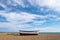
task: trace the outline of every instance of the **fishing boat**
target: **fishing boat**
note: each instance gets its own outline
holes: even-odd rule
[[[39,34],[39,30],[19,30],[19,34],[22,35],[38,35]]]

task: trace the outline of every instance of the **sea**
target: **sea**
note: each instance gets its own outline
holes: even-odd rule
[[[39,32],[39,34],[60,34],[60,32]],[[20,32],[0,32],[1,33],[13,34],[18,34]]]

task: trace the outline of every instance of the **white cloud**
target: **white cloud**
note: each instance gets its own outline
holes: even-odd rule
[[[33,21],[34,23],[32,24],[36,27],[39,27],[45,23],[46,23],[46,20],[41,20],[43,21]]]
[[[40,25],[41,25],[47,22],[47,20],[45,20],[46,18],[49,18],[52,17],[56,19],[53,19],[55,21],[57,20],[58,21],[59,20],[59,17],[55,15],[51,15],[49,14],[49,15],[42,16],[42,15],[31,14],[26,12],[20,12],[20,13],[11,12],[11,13],[0,12],[0,15],[4,16],[5,18],[7,18],[7,21],[10,21],[6,23],[6,22],[2,22],[0,23],[0,27],[8,27],[8,28],[12,28],[14,30],[16,29],[17,30],[26,28],[26,29],[29,29],[29,28],[41,29],[41,32],[43,30],[43,31],[46,31],[46,29],[50,30],[49,28],[51,27],[48,27],[48,28],[40,28]],[[37,20],[32,20],[35,19],[37,17],[41,18],[41,19],[44,19],[44,20],[37,21]],[[33,24],[26,24],[26,22],[33,22]],[[38,26],[39,28],[37,28]],[[36,28],[35,27],[36,27]]]
[[[35,15],[29,14],[25,12],[17,13],[13,13],[15,12],[11,13],[0,13],[2,15],[6,17],[8,21],[20,21],[18,20],[23,21],[28,21],[26,22],[33,20],[31,19],[35,18]]]
[[[50,14],[44,16],[42,15],[31,14],[26,12],[20,12],[20,13],[16,13],[16,12],[10,12],[10,13],[6,13],[6,10],[7,12],[12,9],[11,8],[9,8],[5,5],[4,4],[0,3],[0,6],[1,6],[6,9],[4,11],[0,11],[0,15],[4,16],[5,18],[7,18],[7,21],[9,21],[9,22],[0,22],[0,27],[6,27],[14,30],[18,30],[18,29],[24,29],[24,28],[27,28],[28,29],[31,28],[30,30],[35,29],[35,30],[41,30],[42,32],[51,32],[52,31],[53,32],[53,31],[59,31],[59,27],[58,30],[56,30],[57,27],[45,27],[45,28],[40,28],[40,25],[41,25],[47,22],[47,21],[46,19],[48,19],[49,18],[49,20],[57,21],[60,20],[60,17],[58,15]],[[32,6],[40,6],[43,7],[46,6],[48,7],[55,10],[60,11],[60,1],[59,0],[28,0],[31,3]],[[13,0],[14,3],[11,4],[11,1],[9,1],[7,2],[8,4],[7,5],[13,5],[13,6],[16,6],[17,4],[23,7],[26,7],[26,6],[22,0]],[[37,17],[43,19],[43,20],[37,21],[38,19],[37,20],[33,20],[33,19],[37,18]],[[33,24],[26,24],[26,22],[33,22]],[[43,8],[40,9],[41,11],[44,11],[44,9]],[[39,28],[37,28],[39,26]],[[48,11],[49,9],[47,10]],[[52,18],[54,18],[52,19]],[[9,2],[9,3],[8,2]],[[29,6],[28,6],[29,7]],[[35,28],[36,27],[36,28]]]
[[[23,7],[24,9],[25,5],[23,1],[24,0],[13,0],[13,3],[14,1],[16,6],[17,4]]]
[[[34,5],[43,6],[41,7],[46,6],[54,10],[59,11],[60,11],[60,0],[30,0],[28,1],[32,4],[30,5],[36,6]]]
[[[6,22],[4,23],[4,22],[2,22],[0,23],[0,27],[8,27],[13,29],[22,29],[22,28],[28,28],[28,27],[32,27],[33,28],[33,26],[29,24],[25,24],[26,22],[34,22],[34,24],[33,25],[36,25],[36,24],[38,25],[38,24],[44,23],[44,21],[40,21],[40,23],[39,23],[39,21],[36,22],[35,20],[32,20],[37,17],[41,17],[38,15],[27,13],[26,12],[20,12],[20,13],[11,12],[11,13],[4,13],[2,12],[0,13],[0,15],[4,16],[5,18],[7,18],[7,21],[10,21],[6,23]],[[38,23],[38,24],[37,24]]]
[[[60,11],[60,0],[25,0],[27,1],[33,6],[37,6],[44,7],[45,6],[57,11]],[[8,5],[16,6],[19,5],[23,7],[23,8],[28,7],[29,7],[29,5],[25,5],[25,2],[22,0],[8,0],[5,6],[4,3],[1,2],[0,5],[3,6],[5,9],[7,6]],[[14,3],[11,3],[12,2]],[[1,4],[2,4],[3,5],[1,5]]]
[[[56,27],[58,26],[54,27],[56,26],[51,26],[44,28],[40,28],[41,32],[60,32],[60,27]]]
[[[39,28],[35,27],[37,28],[31,28],[35,30],[40,30],[40,32],[60,32],[60,28],[59,25],[53,25],[55,26],[51,26]],[[58,26],[58,27],[57,28],[57,26]]]

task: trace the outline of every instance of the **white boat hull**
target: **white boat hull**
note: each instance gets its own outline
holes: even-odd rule
[[[20,31],[20,35],[36,35],[40,33],[37,31]]]

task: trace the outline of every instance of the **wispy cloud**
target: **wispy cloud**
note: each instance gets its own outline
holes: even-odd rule
[[[0,28],[5,28],[5,27],[10,30],[15,30],[16,31],[20,29],[38,29],[45,32],[45,31],[48,32],[49,30],[49,32],[53,30],[53,31],[56,30],[54,31],[59,31],[54,29],[56,29],[56,27],[54,26],[49,26],[53,24],[52,23],[54,24],[55,22],[60,21],[60,13],[57,11],[60,11],[60,7],[59,4],[60,6],[60,1],[58,0],[25,0],[27,1],[21,0],[10,0],[6,1],[6,4],[5,2],[1,0],[0,2],[0,6],[6,9],[1,11],[0,12],[0,16],[1,14],[0,19]],[[7,21],[9,22],[4,22]],[[4,3],[3,4],[3,2],[4,2]],[[12,3],[11,4],[11,2],[12,2]],[[15,11],[14,12],[14,10],[15,10]],[[18,11],[18,12],[17,13],[17,11]],[[2,21],[3,21],[3,22],[2,23]]]
[[[13,28],[11,27],[18,29],[23,28],[34,27],[31,25],[36,25],[37,23],[37,25],[42,23],[44,22],[42,21],[41,20],[39,24],[39,21],[36,22],[37,21],[33,20],[35,18],[39,16],[40,15],[30,14],[25,12],[17,13],[13,12],[11,13],[0,13],[0,15],[4,16],[7,20],[9,22],[5,23],[7,22],[0,23],[2,24],[0,26],[3,27],[7,26],[11,28]],[[35,22],[33,24],[25,24],[28,22]]]
[[[36,5],[44,7],[42,6],[44,6],[48,7],[56,11],[60,11],[60,0],[29,0],[32,5]]]
[[[4,16],[8,22],[2,22],[0,23],[0,27],[6,27],[11,29],[12,27],[13,30],[17,30],[27,28],[25,29],[31,28],[29,29],[34,28],[40,29],[41,27],[40,26],[44,24],[49,20],[53,21],[59,20],[59,17],[55,15],[44,15],[46,16],[41,15],[31,14],[26,12],[14,13],[16,12],[12,12],[10,13],[0,13],[0,15]],[[47,18],[48,20],[46,20]],[[37,20],[37,18],[38,18],[38,19]],[[49,18],[50,19],[48,19],[48,18]],[[48,29],[48,28],[47,27],[47,29]]]

